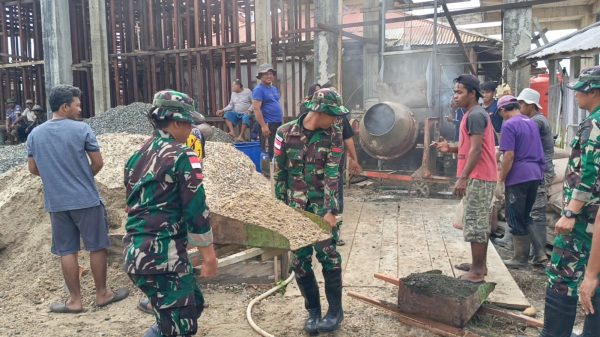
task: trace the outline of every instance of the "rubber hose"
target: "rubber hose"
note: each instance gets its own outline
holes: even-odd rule
[[[249,304],[246,311],[246,317],[249,324],[253,330],[262,336],[267,337],[273,337],[275,336],[265,331],[261,328],[253,321],[252,316],[252,309],[254,305],[263,299],[271,295],[279,290],[284,287],[285,287],[290,283],[296,274],[292,271],[289,277],[283,282],[272,288],[266,292],[259,296],[253,299]]]

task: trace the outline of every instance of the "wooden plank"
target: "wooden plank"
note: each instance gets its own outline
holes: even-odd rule
[[[363,207],[362,214],[355,235],[359,239],[354,241],[350,253],[346,267],[346,272],[344,276],[344,284],[354,286],[374,286],[376,281],[371,277],[365,277],[365,275],[369,276],[378,271],[379,265],[379,260],[373,257],[378,257],[381,244],[381,237],[383,222],[383,218],[386,208],[392,207],[396,207],[396,203],[366,203]]]
[[[381,239],[381,245],[379,251],[379,265],[378,272],[391,275],[398,275],[398,228],[397,221],[400,205],[397,203],[393,203],[390,208],[385,210],[382,226]]]
[[[387,311],[395,315],[402,323],[420,328],[434,333],[440,336],[449,337],[480,337],[479,335],[431,320],[401,312],[394,306],[377,299],[373,299],[364,295],[355,292],[349,291],[348,296],[357,299],[366,303],[374,305]]]
[[[432,268],[430,255],[426,245],[427,239],[419,208],[423,206],[414,199],[401,200],[398,218],[398,249],[397,253],[398,261],[398,268],[397,275],[399,278],[407,276],[412,273],[423,272],[431,270]]]
[[[522,315],[505,311],[497,308],[492,307],[488,305],[484,305],[478,310],[477,314],[492,316],[502,317],[517,321],[525,324],[530,327],[539,328],[543,328],[544,324],[543,321],[538,320]]]
[[[218,259],[218,268],[224,267],[253,258],[265,253],[264,249],[256,248],[252,248],[247,250]],[[192,251],[188,253],[188,258],[191,259],[201,255],[198,251]],[[199,271],[201,270],[201,265],[193,268]]]
[[[438,218],[433,218],[422,213],[421,215],[425,232],[426,233],[427,243],[431,264],[433,269],[441,270],[443,274],[454,277],[454,275],[451,263],[443,237],[440,232],[441,231],[440,227],[448,227],[450,223],[446,223],[445,221]],[[421,208],[424,213],[427,208]]]

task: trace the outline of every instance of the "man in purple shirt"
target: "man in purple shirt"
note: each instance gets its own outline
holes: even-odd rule
[[[503,261],[507,266],[516,268],[526,266],[528,261],[530,241],[530,227],[532,220],[530,213],[536,198],[538,186],[543,179],[545,160],[539,131],[536,123],[520,112],[517,99],[513,96],[508,95],[502,97],[498,102],[498,111],[504,120],[499,148],[503,155],[496,194],[501,194],[504,188],[505,205],[507,221],[513,235],[514,254],[512,259]]]

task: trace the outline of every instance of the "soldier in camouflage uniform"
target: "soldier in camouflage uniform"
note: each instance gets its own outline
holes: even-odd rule
[[[564,204],[562,216],[555,226],[556,236],[551,259],[546,269],[548,280],[546,296],[544,329],[539,337],[570,337],[577,312],[578,288],[583,278],[590,251],[594,220],[597,212],[600,196],[600,65],[582,72],[577,82],[568,86],[576,92],[576,99],[580,108],[590,111],[590,115],[581,122],[576,135],[570,145],[572,149],[565,175],[563,194]],[[598,292],[592,300],[596,314],[586,316],[582,337],[600,336],[600,295]]]
[[[203,310],[204,299],[195,279],[191,262],[188,258],[187,246],[196,246],[203,257],[202,276],[209,277],[216,272],[216,258],[212,243],[212,234],[202,181],[203,177],[197,155],[185,145],[193,124],[198,122],[199,113],[194,112],[193,101],[187,95],[174,91],[165,90],[156,94],[148,117],[155,128],[154,135],[126,163],[124,180],[127,194],[128,218],[124,240],[125,270],[133,282],[150,300],[157,322],[146,332],[145,337],[171,336],[193,336],[197,331],[197,321]]]
[[[347,114],[348,110],[343,106],[341,96],[332,89],[320,89],[313,95],[312,99],[303,103],[308,111],[297,119],[281,126],[277,131],[274,146],[276,197],[294,208],[310,212],[323,217],[332,228],[332,239],[299,249],[294,252],[291,268],[295,273],[298,286],[305,299],[305,306],[309,313],[304,328],[311,335],[320,332],[330,332],[336,330],[343,319],[342,300],[342,282],[341,257],[336,248],[337,233],[336,216],[339,210],[338,195],[339,165],[344,149],[341,129],[335,124],[338,117]],[[325,291],[329,306],[328,312],[322,320],[318,285],[311,265],[313,250],[322,266],[325,283]]]

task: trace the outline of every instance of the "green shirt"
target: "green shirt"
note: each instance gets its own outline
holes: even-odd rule
[[[338,207],[338,194],[339,166],[344,150],[341,130],[335,125],[327,129],[320,129],[312,131],[305,130],[302,123],[306,115],[302,115],[297,119],[283,125],[277,131],[274,147],[275,169],[274,173],[276,197],[294,208],[308,211],[321,216],[325,215],[328,210],[337,215]]]
[[[599,177],[600,171],[600,107],[596,107],[591,114],[580,123],[577,133],[570,145],[572,149],[566,170],[563,186],[563,199],[565,207],[572,199],[582,201],[584,204],[581,213],[580,227],[576,225],[575,232],[583,233],[590,232],[597,211],[600,198],[600,181]]]
[[[212,234],[202,181],[203,177],[198,157],[191,149],[177,142],[164,132],[156,131],[154,137],[148,140],[140,150],[134,153],[125,166],[124,182],[126,187],[128,215],[124,240],[125,248],[125,272],[135,274],[186,273],[192,272],[192,266],[187,257],[187,246],[209,246],[212,242]]]

